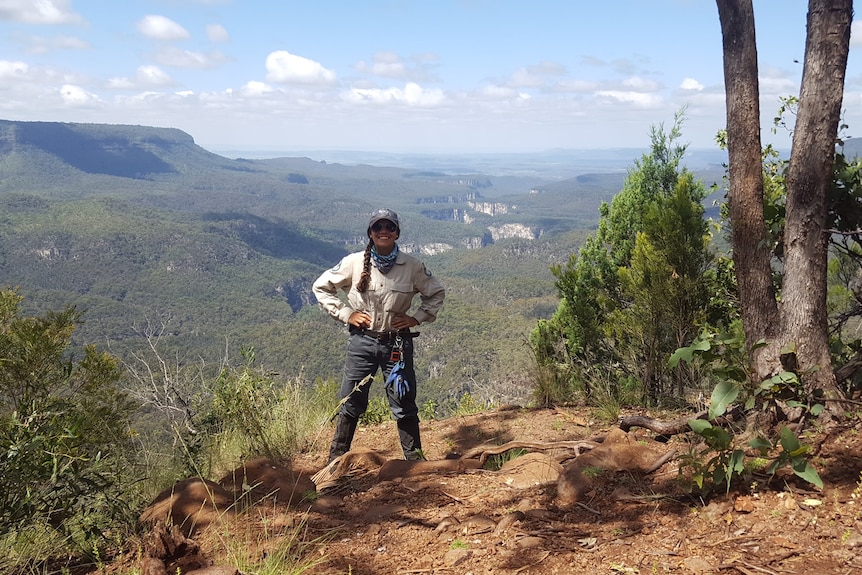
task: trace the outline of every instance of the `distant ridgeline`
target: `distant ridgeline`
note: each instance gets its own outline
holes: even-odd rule
[[[46,122],[19,122],[0,120],[0,155],[5,156],[20,154],[47,153],[72,167],[89,174],[99,174],[129,178],[142,178],[150,175],[176,173],[177,169],[165,159],[166,155],[184,155],[191,152],[211,161],[220,157],[197,146],[191,136],[178,129],[137,126]]]
[[[249,213],[278,225],[290,222],[350,250],[365,243],[363,230],[355,225],[355,215],[367,213],[383,204],[401,212],[410,244],[421,252],[423,243],[433,247],[428,252],[438,253],[442,246],[477,248],[507,238],[527,239],[567,232],[597,220],[597,206],[619,190],[624,173],[603,173],[563,180],[538,176],[491,176],[479,173],[446,173],[441,171],[355,165],[328,164],[305,158],[278,158],[266,160],[229,159],[200,148],[189,134],[177,129],[122,125],[0,121],[0,192],[61,193],[64,199],[99,193],[125,197],[151,206],[195,213]]]

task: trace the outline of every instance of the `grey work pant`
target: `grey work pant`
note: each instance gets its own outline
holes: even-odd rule
[[[348,398],[342,406],[341,413],[353,419],[357,419],[367,410],[371,385],[370,381],[355,390],[356,384],[369,375],[374,375],[382,369],[385,381],[394,365],[391,355],[396,342],[394,339],[380,341],[370,336],[359,333],[353,333],[349,335],[344,373],[339,398]],[[402,372],[403,376],[409,383],[409,389],[403,397],[398,398],[393,386],[387,387],[386,393],[391,411],[396,420],[419,417],[416,402],[416,379],[413,358],[414,345],[412,338],[404,338],[402,350],[404,365]]]

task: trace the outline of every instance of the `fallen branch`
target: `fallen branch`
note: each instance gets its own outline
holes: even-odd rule
[[[705,410],[696,414],[692,417],[685,417],[669,421],[664,421],[645,416],[631,416],[621,417],[619,421],[619,425],[622,430],[627,432],[634,427],[640,427],[648,429],[662,435],[668,436],[686,432],[691,430],[688,422],[693,419],[706,419],[709,410]]]
[[[661,467],[668,461],[676,454],[676,449],[672,449],[660,457],[651,465],[647,469],[643,470],[646,475],[652,473]]]
[[[689,421],[696,419],[707,419],[708,415],[708,410],[704,410],[692,416],[684,417],[669,421],[665,421],[645,416],[628,416],[619,418],[619,425],[622,430],[627,432],[634,427],[641,427],[655,432],[661,435],[666,436],[674,435],[691,431]],[[723,415],[709,422],[715,425],[725,425],[737,420],[742,417],[741,409],[737,406],[730,409]]]
[[[499,446],[484,445],[473,449],[463,455],[461,459],[473,459],[478,458],[482,466],[489,456],[501,454],[514,449],[522,449],[536,451],[546,451],[556,449],[565,449],[574,451],[576,456],[580,455],[581,450],[590,450],[596,447],[604,438],[597,438],[593,440],[565,441],[548,442],[544,443],[540,442],[513,441]]]
[[[546,559],[551,553],[550,551],[546,551],[541,558],[534,562],[523,566],[515,570],[514,573],[519,573],[537,565]]]
[[[719,570],[730,568],[735,569],[747,575],[751,575],[753,570],[755,571],[769,575],[779,575],[776,571],[766,568],[757,566],[744,561],[739,560],[727,564],[723,564],[718,567]]]

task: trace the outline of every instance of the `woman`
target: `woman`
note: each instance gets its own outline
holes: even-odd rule
[[[373,213],[367,227],[368,243],[364,251],[348,255],[314,282],[313,291],[321,308],[334,318],[348,325],[350,334],[340,395],[343,400],[329,454],[329,462],[349,451],[359,417],[367,410],[371,378],[363,385],[358,384],[381,369],[386,379],[386,393],[391,410],[396,420],[403,454],[406,460],[422,459],[413,357],[413,338],[419,333],[409,331],[411,327],[434,321],[443,303],[445,291],[442,285],[417,258],[400,251],[396,241],[400,236],[400,225],[397,213],[385,208]],[[420,293],[421,305],[411,314],[409,313],[415,293]],[[347,293],[347,303],[337,296],[340,289]]]

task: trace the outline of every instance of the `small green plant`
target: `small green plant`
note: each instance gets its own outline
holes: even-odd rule
[[[508,450],[504,453],[492,455],[487,459],[483,468],[487,470],[498,471],[502,468],[504,464],[517,458],[527,453],[526,449],[519,448]]]
[[[437,415],[437,404],[434,400],[430,399],[424,403],[420,409],[419,415],[420,419],[425,421],[430,420],[436,419]]]
[[[701,453],[702,457],[714,452],[714,456],[708,459],[705,463],[701,463],[702,459],[692,461],[694,472],[692,479],[699,489],[703,489],[705,480],[709,479],[712,484],[718,484],[725,483],[728,491],[733,477],[741,472],[744,467],[743,463],[744,453],[741,449],[732,449],[732,439],[729,433],[721,427],[712,425],[706,420],[690,420],[689,425],[693,431],[704,438],[707,446]]]
[[[247,533],[233,531],[225,534],[222,538],[228,556],[240,572],[261,575],[299,575],[310,570],[325,560],[325,556],[312,552],[315,548],[326,544],[324,539],[305,540],[305,521],[300,521],[292,530],[285,533],[266,531],[262,533],[252,530]]]
[[[585,467],[580,470],[584,475],[592,479],[596,478],[603,474],[606,470],[600,467]]]
[[[474,396],[469,393],[465,393],[459,400],[453,414],[455,416],[464,416],[477,414],[486,410],[491,406],[479,402]]]
[[[452,541],[450,545],[450,549],[467,549],[468,547],[467,543],[463,541],[460,539],[456,539]]]
[[[392,419],[390,409],[387,400],[382,397],[374,397],[369,402],[366,412],[359,419],[361,425],[373,425],[383,423]]]
[[[288,381],[276,380],[273,374],[256,365],[254,348],[244,347],[241,352],[244,362],[240,367],[224,367],[218,376],[213,391],[212,408],[207,417],[207,428],[211,433],[211,442],[204,449],[210,460],[210,467],[221,466],[232,470],[244,456],[262,456],[282,461],[307,448],[314,442],[329,414],[335,411],[332,399],[324,397],[322,393],[330,384],[318,382],[311,386],[300,376]]]
[[[737,328],[726,334],[703,332],[690,346],[678,349],[671,357],[669,364],[673,368],[681,361],[693,362],[696,357],[709,366],[718,381],[711,395],[707,420],[699,419],[689,421],[689,427],[704,439],[707,446],[700,459],[690,458],[689,463],[694,469],[693,480],[701,490],[708,479],[711,484],[725,484],[728,491],[734,477],[741,475],[745,469],[745,452],[734,445],[734,437],[726,428],[710,423],[725,415],[729,407],[742,398],[745,411],[775,409],[780,401],[792,408],[802,408],[808,415],[817,416],[824,408],[816,397],[805,397],[799,374],[784,371],[754,386],[750,385],[746,364],[746,352],[741,329]],[[773,475],[780,466],[789,465],[797,476],[820,488],[824,485],[808,458],[809,447],[801,444],[797,436],[786,426],[782,426],[776,439],[772,441],[764,437],[756,437],[747,444],[760,452],[760,458],[766,458],[778,448],[780,453],[772,457],[767,472]],[[796,352],[792,343],[781,350],[782,355]],[[755,347],[766,345],[761,340]]]
[[[859,478],[854,489],[851,494],[851,498],[856,501],[862,499],[862,471],[860,471]]]
[[[601,421],[609,423],[618,421],[619,419],[622,407],[618,398],[610,394],[605,395],[594,395],[592,401],[596,406],[595,415]]]

